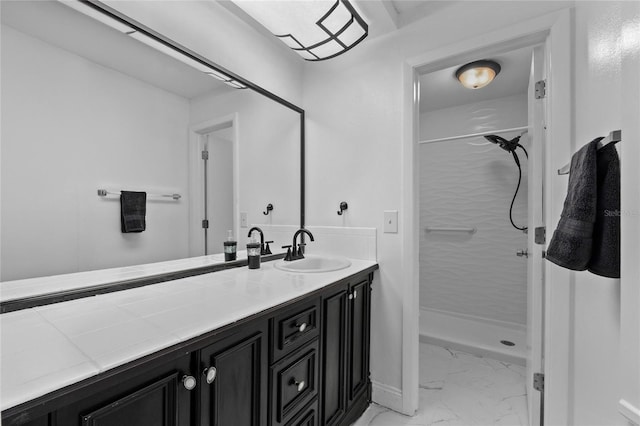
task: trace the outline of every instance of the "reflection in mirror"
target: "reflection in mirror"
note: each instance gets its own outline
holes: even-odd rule
[[[300,113],[253,90],[236,81],[229,85],[215,78],[216,71],[183,56],[180,61],[165,45],[162,53],[150,46],[144,34],[123,28],[115,29],[57,1],[2,1],[1,65],[2,101],[2,131],[1,281],[140,264],[205,255],[205,241],[208,254],[219,253],[230,229],[243,249],[249,225],[300,225],[300,180]],[[118,192],[122,190],[147,191],[145,232],[127,234],[120,231],[120,205]],[[270,215],[261,214],[269,202],[275,206]],[[117,195],[98,196],[97,190],[102,188]],[[154,195],[181,194],[178,200]],[[202,151],[209,151],[205,168]],[[206,235],[202,220],[209,220]]]

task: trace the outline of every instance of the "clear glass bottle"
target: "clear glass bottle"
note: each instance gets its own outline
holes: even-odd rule
[[[248,265],[249,269],[259,269],[261,261],[261,244],[253,236],[251,240],[247,245]]]
[[[236,260],[237,252],[237,241],[235,241],[233,235],[232,230],[228,230],[228,234],[227,241],[223,242],[224,246],[225,261],[231,261]]]

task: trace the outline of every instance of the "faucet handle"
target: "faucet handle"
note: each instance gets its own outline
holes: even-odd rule
[[[290,245],[285,245],[281,247],[287,249],[287,251],[286,255],[284,259],[285,261],[289,261],[293,260],[292,257],[292,249],[291,251],[292,246]]]
[[[272,254],[271,250],[270,249],[269,244],[275,242],[273,241],[267,241],[266,240],[265,245],[262,249],[263,251],[262,255],[268,255]]]

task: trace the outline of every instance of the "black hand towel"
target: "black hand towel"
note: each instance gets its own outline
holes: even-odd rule
[[[121,200],[121,229],[122,233],[132,233],[145,231],[146,225],[145,219],[146,211],[146,192],[121,191],[120,202]]]
[[[596,138],[573,155],[571,162],[568,190],[560,220],[549,245],[546,255],[546,259],[560,266],[573,270],[587,270],[592,254],[594,224],[596,216],[597,192],[597,144],[603,138]]]
[[[620,177],[619,158],[614,144],[610,144],[597,151],[597,194],[596,215],[593,236],[593,249],[588,267],[589,271],[595,274],[611,278],[620,278]]]

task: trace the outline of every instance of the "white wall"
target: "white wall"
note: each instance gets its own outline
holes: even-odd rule
[[[564,7],[566,2],[452,2],[424,20],[403,28],[392,35],[365,41],[348,53],[325,62],[307,64],[305,68],[304,105],[307,115],[307,219],[311,225],[346,225],[378,228],[378,258],[381,269],[376,273],[373,287],[372,378],[390,399],[386,403],[402,410],[402,297],[405,287],[413,285],[411,270],[403,270],[403,244],[409,236],[405,233],[387,234],[382,232],[383,210],[401,210],[403,198],[411,195],[402,184],[403,129],[402,125],[403,63],[408,59],[453,42],[459,41]],[[346,219],[337,216],[335,210],[341,200],[349,202],[349,213]],[[400,231],[406,225],[400,222]],[[412,234],[419,230],[409,229]]]
[[[418,149],[420,174],[420,307],[467,315],[524,326],[526,322],[527,300],[526,258],[516,257],[515,252],[527,248],[527,235],[512,227],[509,218],[509,208],[517,185],[518,169],[511,155],[495,145],[472,145],[488,143],[482,136],[451,141],[421,144]],[[492,130],[527,126],[527,94],[517,95],[433,111],[421,115],[421,140],[455,136]],[[523,171],[522,181],[513,209],[513,219],[518,226],[527,226],[527,161],[523,151],[517,149]],[[475,234],[426,232],[426,227],[473,227],[478,230]],[[514,138],[522,132],[495,132],[506,139]],[[527,135],[520,139],[525,148],[529,148]]]
[[[187,100],[42,42],[2,25],[2,281],[6,280],[151,262],[178,258],[187,256],[187,204],[183,201],[147,201],[147,230],[138,234],[122,234],[120,230],[120,205],[118,197],[98,198],[97,188],[140,190],[152,193],[187,193],[186,150],[189,106]]]
[[[622,104],[621,111],[625,142],[618,148],[622,158],[622,194],[621,207],[624,214],[621,219],[622,235],[621,289],[620,293],[621,309],[620,350],[621,388],[620,396],[623,401],[634,406],[636,413],[626,413],[635,420],[635,425],[640,424],[640,360],[640,287],[640,263],[638,259],[640,251],[640,179],[640,145],[640,93],[640,12],[640,2],[627,2],[622,5],[621,15],[624,19],[620,27],[621,73]]]
[[[627,305],[625,327],[631,327],[624,342],[620,342],[621,322],[621,291],[621,280],[603,278],[586,272],[575,273],[575,283],[573,323],[574,329],[574,392],[573,423],[577,425],[621,425],[627,423],[617,412],[617,404],[625,389],[630,402],[640,407],[640,384],[638,347],[640,336],[638,325],[638,264],[639,254],[637,242],[640,237],[638,230],[638,155],[626,145],[637,145],[639,108],[638,103],[638,72],[637,53],[640,48],[639,13],[638,5],[626,5],[622,2],[577,2],[575,12],[575,93],[574,150],[596,137],[617,129],[623,129],[623,141],[619,147],[623,172],[622,201],[630,213],[622,216],[623,256],[625,269],[622,277],[626,291],[635,305],[635,310]],[[624,55],[635,55],[635,69],[623,69]],[[635,312],[635,337],[630,321],[634,321],[631,309]],[[625,369],[619,364],[619,359],[626,360]],[[626,91],[635,89],[634,95],[626,96]],[[630,157],[625,156],[629,149],[632,153]],[[624,120],[625,115],[634,119]]]

